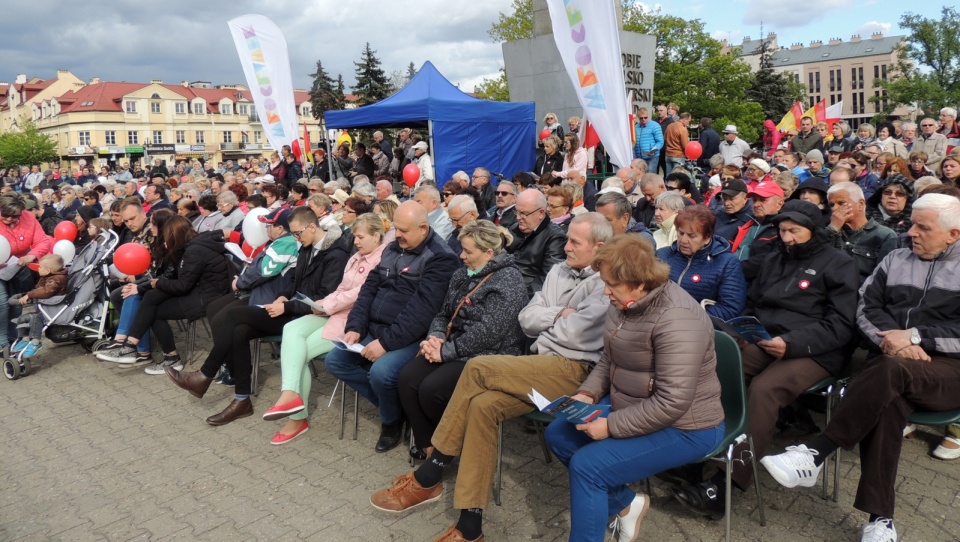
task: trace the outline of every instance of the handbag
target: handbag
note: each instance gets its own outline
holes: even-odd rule
[[[446,330],[445,337],[449,338],[453,325],[454,321],[465,302],[488,280],[494,275],[492,273],[482,279],[467,295],[463,297],[453,313],[447,325]]]

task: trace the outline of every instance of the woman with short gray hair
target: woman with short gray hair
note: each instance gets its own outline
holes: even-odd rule
[[[674,221],[679,212],[683,210],[687,203],[686,199],[677,192],[664,192],[655,198],[655,212],[654,217],[659,228],[653,232],[653,237],[656,245],[654,249],[659,249],[671,246],[677,239],[677,233]]]

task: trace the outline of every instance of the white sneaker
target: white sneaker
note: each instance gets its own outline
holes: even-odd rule
[[[943,460],[952,460],[960,458],[960,439],[952,436],[945,436],[937,448],[933,451],[932,455],[937,458]]]
[[[916,424],[909,424],[904,427],[903,432],[903,436],[904,438],[908,438],[911,434],[915,432],[917,428]]]
[[[637,539],[640,525],[649,510],[650,500],[648,496],[642,493],[638,493],[632,501],[628,512],[626,516],[616,516],[610,526],[613,530],[613,534],[617,542],[633,542]]]
[[[864,526],[862,535],[861,542],[897,542],[898,536],[892,520],[884,518],[869,523]]]
[[[822,466],[815,465],[814,458],[820,452],[809,449],[804,445],[800,445],[787,447],[785,453],[777,455],[764,457],[760,462],[777,482],[788,488],[794,488],[798,486],[809,487],[816,485]]]

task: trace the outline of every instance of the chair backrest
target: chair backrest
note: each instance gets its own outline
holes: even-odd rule
[[[729,334],[719,331],[715,331],[715,348],[717,356],[717,366],[716,370],[721,388],[721,400],[725,417],[725,429],[727,434],[739,434],[745,432],[747,428],[747,402],[740,349],[735,340]]]

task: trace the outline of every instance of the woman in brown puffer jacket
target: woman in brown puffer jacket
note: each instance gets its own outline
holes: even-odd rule
[[[668,280],[670,267],[657,260],[651,244],[637,235],[618,236],[599,250],[591,266],[600,273],[610,304],[606,319],[603,356],[573,398],[589,403],[611,404],[610,415],[579,426],[558,418],[545,432],[552,451],[569,469],[571,496],[571,540],[603,540],[608,516],[615,516],[615,535],[619,541],[635,541],[640,524],[649,507],[649,496],[632,492],[626,484],[702,458],[723,439],[724,428],[712,322],[700,305],[677,284]]]

